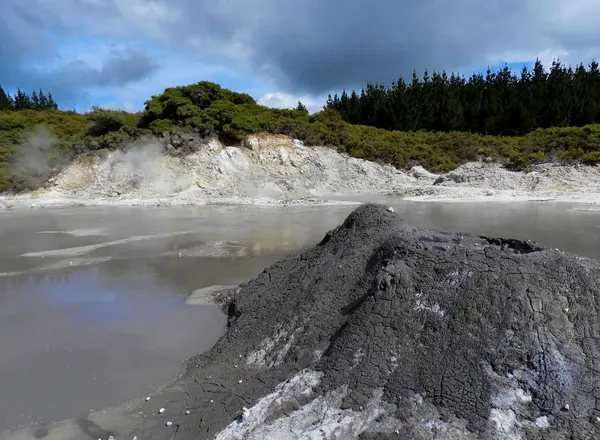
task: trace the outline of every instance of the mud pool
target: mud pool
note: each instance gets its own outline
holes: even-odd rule
[[[79,415],[150,393],[181,372],[183,360],[212,346],[224,330],[225,316],[214,308],[185,305],[186,299],[194,290],[217,284],[237,284],[254,276],[286,254],[318,242],[329,229],[338,225],[356,206],[315,207],[233,207],[129,208],[79,208],[0,212],[0,431],[33,423],[42,424]],[[386,202],[408,221],[420,226],[535,240],[541,244],[600,259],[600,212],[588,207],[549,202],[499,203],[422,203],[404,202],[379,196],[358,198],[354,201]]]

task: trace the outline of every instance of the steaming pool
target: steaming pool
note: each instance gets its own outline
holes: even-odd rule
[[[210,206],[167,208],[94,207],[0,212],[0,431],[80,416],[88,411],[114,405],[149,394],[181,372],[185,358],[209,349],[224,332],[226,320],[222,312],[212,307],[187,305],[185,300],[197,289],[213,285],[236,284],[249,280],[265,268],[291,252],[316,244],[328,230],[342,222],[355,205],[304,207],[270,207]],[[392,206],[405,219],[420,226],[537,240],[541,244],[600,259],[600,212],[576,205],[547,202],[493,203],[419,203],[379,197],[361,197],[353,201],[381,201]]]

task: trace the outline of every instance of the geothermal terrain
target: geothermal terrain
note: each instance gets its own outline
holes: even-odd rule
[[[164,154],[171,147],[156,139],[147,138],[125,149],[114,152],[103,158],[88,156],[77,160],[48,182],[45,188],[25,195],[0,197],[0,208],[73,206],[86,205],[137,205],[268,204],[320,204],[355,194],[388,194],[411,200],[463,200],[476,201],[507,200],[555,200],[596,204],[600,199],[600,168],[595,166],[563,166],[559,164],[538,165],[525,172],[511,172],[498,163],[486,162],[468,163],[449,173],[437,175],[417,166],[409,170],[399,170],[392,167],[350,157],[331,148],[305,146],[299,141],[283,136],[262,134],[250,136],[241,146],[225,146],[216,139],[205,140],[189,138],[189,154],[175,156]]]
[[[316,246],[289,254],[242,285],[220,285],[194,291],[187,304],[219,306],[226,315],[227,331],[211,349],[188,360],[184,373],[151,396],[61,422],[0,433],[0,439],[164,439],[417,439],[583,439],[600,437],[600,413],[596,394],[600,378],[597,367],[600,263],[524,240],[433,230],[410,224],[386,205],[366,204],[355,209],[340,226],[328,232]],[[226,146],[215,140],[197,141],[186,155],[165,155],[166,146],[152,138],[102,158],[89,156],[76,160],[34,193],[1,196],[0,207],[9,210],[73,206],[286,205],[360,204],[365,196],[374,195],[414,201],[539,201],[578,202],[591,212],[600,198],[600,170],[589,166],[538,165],[525,172],[513,172],[489,161],[466,164],[451,172],[437,175],[417,166],[407,171],[349,157],[330,148],[306,146],[285,136],[255,135],[239,146]]]
[[[369,204],[356,208],[341,225],[327,233],[315,247],[282,258],[249,282],[198,291],[190,300],[198,304],[217,304],[227,313],[227,332],[211,350],[189,359],[185,373],[153,395],[116,408],[89,413],[86,418],[18,431],[5,438],[53,438],[232,439],[586,439],[600,436],[600,415],[596,393],[600,374],[595,366],[598,355],[600,263],[528,241],[439,231],[410,225],[386,206]]]

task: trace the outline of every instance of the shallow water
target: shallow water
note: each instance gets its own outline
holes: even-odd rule
[[[330,229],[342,222],[355,206],[302,207],[78,208],[0,213],[0,430],[34,422],[46,422],[80,415],[94,408],[116,405],[124,401],[147,394],[180,372],[185,358],[211,347],[223,331],[226,317],[214,308],[187,306],[184,301],[195,289],[216,284],[237,284],[255,276],[267,266],[292,251],[313,245]],[[468,232],[533,239],[545,245],[600,259],[600,212],[581,210],[581,206],[549,202],[497,203],[427,203],[407,202],[381,197],[361,197],[359,201],[382,201],[393,206],[404,219],[420,226]]]

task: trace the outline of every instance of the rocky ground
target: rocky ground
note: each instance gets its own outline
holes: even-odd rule
[[[165,146],[155,139],[145,139],[124,152],[117,151],[102,159],[84,158],[77,160],[47,184],[45,189],[18,196],[0,196],[0,208],[72,206],[77,205],[159,205],[238,204],[297,204],[304,205],[330,203],[327,197],[355,194],[390,194],[413,200],[554,200],[576,201],[595,204],[600,200],[600,167],[582,166],[539,165],[526,172],[512,172],[495,163],[482,162],[466,164],[449,173],[437,175],[418,166],[406,171],[351,157],[326,147],[306,147],[299,141],[276,135],[252,135],[240,146],[226,146],[214,139],[204,140],[192,139],[189,154],[176,156],[165,155]]]
[[[149,400],[134,402],[113,412],[92,414],[68,425],[83,438],[192,439],[362,439],[452,440],[457,439],[587,439],[600,437],[599,368],[600,263],[526,241],[449,233],[412,227],[382,205],[365,205],[356,209],[341,226],[329,232],[315,248],[291,255],[267,269],[255,279],[236,288],[210,289],[199,292],[196,301],[223,303],[228,315],[228,331],[211,351],[188,360],[187,372]],[[71,439],[66,434],[57,438],[59,426],[39,431],[35,437]]]

